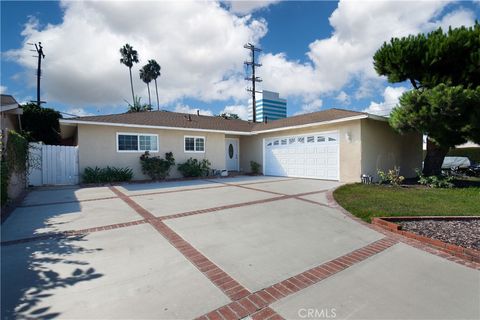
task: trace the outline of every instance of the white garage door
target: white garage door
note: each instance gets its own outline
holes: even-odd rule
[[[332,133],[321,133],[273,138],[269,138],[264,140],[265,170],[265,174],[268,175],[298,177],[313,178],[335,180],[339,180],[339,135],[337,131]]]

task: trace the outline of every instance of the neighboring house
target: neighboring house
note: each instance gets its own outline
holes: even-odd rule
[[[141,172],[139,157],[147,149],[151,154],[162,156],[167,152],[172,152],[178,164],[191,157],[210,160],[212,169],[227,169],[233,171],[250,171],[250,161],[256,161],[261,165],[264,174],[269,175],[327,179],[348,182],[360,181],[361,174],[376,175],[378,169],[387,170],[399,165],[402,174],[408,177],[415,176],[415,168],[420,168],[422,160],[422,134],[399,135],[390,127],[386,118],[360,112],[337,109],[331,109],[323,111],[291,117],[278,120],[258,123],[207,116],[158,111],[82,117],[60,120],[61,129],[63,138],[73,138],[79,146],[79,168],[82,173],[85,167],[106,166],[131,167],[134,172],[134,179],[143,179],[147,178]],[[179,172],[175,169],[171,171],[170,177],[179,177]]]
[[[0,99],[0,109],[2,146],[6,145],[7,134],[8,130],[21,131],[21,115],[23,114],[23,110],[13,96],[1,94]]]

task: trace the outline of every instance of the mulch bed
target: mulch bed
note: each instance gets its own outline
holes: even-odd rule
[[[422,219],[423,220],[403,221],[394,222],[402,226],[402,230],[409,231],[423,236],[428,237],[452,244],[476,250],[480,250],[480,219],[468,219],[451,220],[453,219],[444,220]]]

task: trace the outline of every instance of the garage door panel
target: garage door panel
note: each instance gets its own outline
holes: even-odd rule
[[[338,133],[320,133],[268,139],[264,142],[265,153],[265,175],[291,176],[337,180],[339,177],[339,150]]]

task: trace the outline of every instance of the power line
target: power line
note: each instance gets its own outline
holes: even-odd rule
[[[255,67],[261,67],[261,64],[255,62],[255,52],[259,52],[262,50],[258,48],[256,48],[252,43],[248,43],[243,46],[250,51],[251,60],[249,61],[245,61],[244,63],[247,67],[251,66],[252,73],[252,77],[247,77],[244,79],[252,82],[252,88],[247,88],[246,90],[252,93],[252,106],[253,118],[253,122],[256,122],[256,99],[255,94],[260,91],[255,91],[255,86],[256,82],[262,82],[262,79],[260,77],[256,77],[255,72]]]

